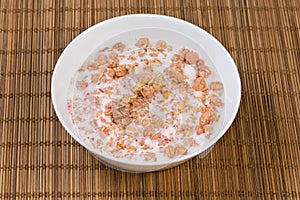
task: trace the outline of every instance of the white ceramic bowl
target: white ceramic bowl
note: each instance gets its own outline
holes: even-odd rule
[[[205,31],[198,27],[192,24],[182,20],[166,16],[146,14],[137,14],[118,17],[110,19],[95,25],[85,31],[75,38],[66,48],[57,62],[52,79],[52,88],[51,92],[53,105],[59,120],[70,135],[100,160],[112,167],[123,170],[135,172],[146,172],[159,170],[175,166],[195,156],[204,152],[213,146],[224,134],[233,122],[239,107],[241,95],[241,87],[240,78],[235,64],[228,52],[215,38]],[[85,144],[77,134],[75,129],[68,114],[67,105],[67,97],[68,89],[71,79],[79,67],[96,48],[104,42],[115,38],[126,43],[127,40],[135,40],[141,37],[147,37],[157,39],[163,39],[169,42],[176,43],[177,45],[186,46],[198,51],[203,59],[208,63],[208,66],[213,65],[219,73],[224,86],[224,119],[219,132],[212,137],[196,152],[183,156],[178,159],[171,162],[132,162],[103,155]]]

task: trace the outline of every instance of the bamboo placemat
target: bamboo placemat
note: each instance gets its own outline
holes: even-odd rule
[[[145,1],[139,0],[92,1],[58,0],[49,1],[35,0],[22,1],[16,0],[0,0],[0,134],[0,199],[81,199],[85,198],[92,199],[203,199],[283,199],[300,199],[300,70],[300,0],[221,0],[206,1],[190,0],[182,0],[178,1],[166,0]],[[243,90],[240,109],[235,122],[210,153],[203,160],[197,157],[177,167],[158,172],[143,174],[130,174],[114,170],[101,164],[67,134],[59,122],[52,107],[50,93],[51,78],[56,61],[67,44],[81,32],[91,26],[108,18],[131,13],[153,13],[174,16],[196,24],[215,36],[230,52],[236,63],[241,77]]]

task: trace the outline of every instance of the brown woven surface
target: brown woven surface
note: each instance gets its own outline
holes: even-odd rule
[[[201,198],[214,199],[234,199],[291,198],[300,199],[300,45],[300,0],[215,0],[211,1],[185,0],[175,1],[169,0],[141,1],[143,0],[88,1],[64,0],[42,1],[0,0],[0,164],[0,199],[76,198],[127,199],[197,199]],[[215,146],[211,153],[203,159],[197,157],[177,167],[155,173],[139,174],[129,174],[111,169],[98,162],[88,152],[72,139],[62,127],[55,114],[51,103],[50,90],[52,72],[59,55],[71,40],[88,27],[109,18],[130,13],[154,13],[174,16],[196,24],[215,36],[229,51],[236,63],[241,77],[243,90],[240,109],[235,121],[229,130]]]

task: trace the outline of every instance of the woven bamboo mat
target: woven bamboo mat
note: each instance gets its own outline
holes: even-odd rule
[[[99,1],[69,0],[37,1],[0,0],[0,165],[0,199],[84,199],[203,199],[274,199],[291,198],[300,199],[300,38],[300,0],[277,1],[273,0],[215,0],[211,1],[185,0],[157,0],[153,1],[131,0]],[[177,167],[158,172],[143,174],[130,174],[114,170],[98,162],[88,152],[72,139],[62,127],[55,114],[51,103],[50,90],[51,78],[56,61],[67,44],[81,32],[92,25],[112,17],[132,13],[154,13],[174,16],[196,24],[215,36],[228,50],[236,62],[241,77],[243,90],[240,109],[236,119],[232,126],[207,157],[201,159],[197,157]]]

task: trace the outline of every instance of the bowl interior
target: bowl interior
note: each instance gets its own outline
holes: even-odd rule
[[[241,90],[240,79],[235,64],[226,49],[213,37],[202,29],[187,22],[174,18],[163,16],[142,14],[144,15],[131,15],[114,18],[103,22],[92,27],[83,32],[71,42],[63,52],[56,65],[52,79],[52,99],[55,110],[62,124],[69,134],[94,154],[107,162],[114,161],[116,166],[120,162],[126,165],[158,165],[164,166],[168,163],[138,163],[132,164],[125,160],[121,161],[111,157],[104,156],[98,153],[81,141],[79,136],[76,131],[68,114],[67,105],[68,92],[70,81],[77,70],[92,52],[100,46],[110,46],[117,42],[121,41],[127,44],[133,44],[138,39],[142,37],[147,37],[151,40],[156,41],[162,39],[170,43],[195,50],[199,53],[200,57],[204,59],[208,66],[217,71],[224,86],[224,110],[222,122],[217,133],[196,152],[179,158],[173,162],[181,162],[204,151],[213,145],[226,131],[234,119],[239,106]]]

